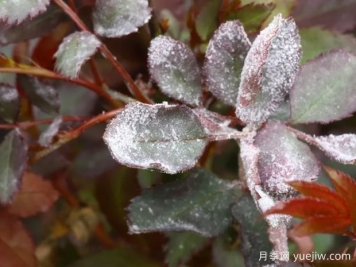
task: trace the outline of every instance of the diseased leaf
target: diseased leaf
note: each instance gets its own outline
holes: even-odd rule
[[[339,194],[344,198],[348,205],[350,209],[351,213],[351,217],[354,230],[355,232],[356,228],[356,211],[354,208],[356,205],[355,193],[356,191],[356,181],[348,175],[345,173],[331,168],[326,166],[323,167],[331,179],[333,183],[334,186]]]
[[[80,31],[82,32],[75,32],[66,37],[62,42],[54,56],[56,59],[56,70],[61,74],[72,79],[77,77],[82,65],[92,56],[94,55],[97,49],[101,44],[95,35],[88,32]]]
[[[230,11],[227,16],[227,20],[239,20],[243,25],[247,33],[253,33],[258,31],[261,27],[264,22],[271,14],[275,7],[275,3],[268,3],[256,4],[255,2],[243,6],[235,11]]]
[[[10,85],[0,83],[0,117],[4,120],[8,122],[14,122],[15,119],[19,111],[19,109],[20,101],[18,92],[16,88]]]
[[[345,34],[341,34],[336,32],[332,32],[328,30],[316,27],[312,28],[300,29],[301,43],[303,51],[302,62],[303,63],[321,54],[322,53],[327,52],[333,49],[343,49],[349,52],[356,52],[356,40],[353,35]]]
[[[151,17],[151,11],[147,0],[97,0],[93,12],[93,16],[94,30],[96,34],[106,37],[118,37],[132,33],[137,31],[139,26],[140,27],[147,23]]]
[[[208,238],[192,232],[185,232],[181,233],[170,233],[168,236],[169,240],[166,246],[165,245],[166,256],[165,260],[166,264],[170,267],[175,267],[180,266],[188,261],[192,256],[194,254],[201,250],[204,246],[209,240]]]
[[[48,210],[58,198],[59,196],[58,192],[55,190],[50,182],[45,180],[38,175],[34,173],[30,172],[25,172],[20,190],[15,196],[13,200],[7,209],[8,212],[17,216],[24,217],[29,217],[41,212],[44,212]]]
[[[10,24],[20,23],[21,22],[28,17],[34,17],[39,14],[45,11],[51,0],[25,0],[17,1],[13,0],[9,1],[10,0],[4,0],[6,1],[1,1],[0,20],[3,20]]]
[[[211,173],[203,169],[192,171],[188,178],[167,184],[165,184],[143,191],[142,195],[134,199],[129,207],[129,225],[131,233],[140,233],[156,231],[192,231],[208,237],[215,236],[224,231],[230,224],[232,220],[230,209],[233,202],[233,189],[230,184],[218,179]]]
[[[159,267],[160,265],[147,258],[143,254],[129,248],[123,247],[123,248],[107,250],[84,257],[75,262],[66,266],[71,267],[96,267],[100,266],[111,267],[116,267],[120,266],[127,267],[136,267],[140,266],[149,267]]]
[[[242,266],[243,262],[243,260],[241,256],[238,252],[239,252],[237,247],[231,246],[231,241],[233,240],[228,240],[228,236],[220,236],[214,240],[212,248],[213,261],[214,261],[216,267],[231,267]]]
[[[234,217],[239,223],[242,237],[242,252],[244,260],[246,266],[262,266],[269,263],[272,263],[269,258],[265,261],[262,259],[260,259],[260,253],[263,251],[269,255],[273,248],[268,235],[268,225],[266,221],[261,218],[261,214],[257,209],[253,199],[250,195],[246,194],[240,197],[236,205],[232,209],[232,213]]]
[[[320,0],[315,0],[311,1],[307,0],[300,0],[296,2],[296,5],[293,10],[292,15],[295,19],[299,27],[308,27],[317,25],[327,29],[343,32],[354,29],[356,25],[356,18],[354,15],[354,11],[356,8],[356,2],[353,0],[330,0],[326,1]]]
[[[20,73],[17,77],[19,83],[33,104],[35,105],[44,112],[50,114],[56,114],[59,112],[60,104],[58,93],[56,89],[47,81],[38,79],[40,78],[24,75],[20,75]]]
[[[309,217],[318,216],[337,216],[339,213],[338,209],[333,205],[329,204],[328,202],[317,199],[310,197],[303,197],[301,198],[294,198],[284,202],[280,202],[270,209],[265,212],[263,216],[267,216],[273,214],[285,214],[293,216],[298,218],[305,219]]]
[[[329,123],[333,121],[342,119],[349,116],[356,111],[356,77],[354,71],[356,67],[356,56],[343,51],[333,51],[322,55],[315,59],[305,64],[301,69],[297,76],[290,94],[291,104],[291,123],[295,124],[302,123]]]
[[[251,45],[242,25],[239,21],[230,21],[221,25],[215,32],[209,43],[206,53],[206,58],[204,64],[205,79],[210,91],[220,100],[229,105],[235,106],[240,82],[240,77],[245,58]]]
[[[148,56],[149,70],[152,77],[155,80],[162,91],[169,96],[191,105],[195,106],[200,105],[201,97],[201,80],[199,68],[195,56],[188,46],[181,42],[165,36],[159,36],[151,41]]]
[[[346,215],[349,213],[349,209],[344,199],[338,194],[337,193],[326,186],[314,182],[298,181],[292,181],[288,183],[290,185],[300,193],[304,196],[309,197],[316,198],[326,202],[330,205],[331,205],[335,206],[338,210],[340,214]]]
[[[268,27],[262,31],[253,43],[246,57],[241,76],[241,81],[238,93],[236,110],[236,114],[240,119],[249,124],[258,125],[266,121],[270,114],[283,102],[285,97],[293,83],[299,68],[299,64],[301,56],[300,39],[295,23],[292,19],[283,19],[279,14]]]
[[[119,112],[107,127],[106,131],[103,137],[113,156],[119,162],[128,166],[139,168],[153,168],[161,170],[167,173],[177,173],[192,168],[195,164],[202,153],[207,143],[207,135],[197,117],[188,107],[184,106],[160,104],[150,105],[135,102],[127,105],[125,109]]]
[[[202,7],[199,13],[196,18],[195,23],[195,27],[197,32],[202,40],[208,40],[209,37],[217,27],[218,21],[218,15],[220,3],[220,0],[208,0]]]
[[[23,21],[19,24],[9,25],[4,22],[0,22],[0,44],[3,45],[9,44],[31,39],[45,35],[51,32],[61,22],[65,19],[63,11],[54,3],[49,6],[49,7],[44,13],[37,16],[31,19],[29,18]]]
[[[301,223],[296,226],[292,229],[293,235],[300,236],[313,235],[311,234],[321,233],[342,234],[346,232],[348,228],[351,224],[351,221],[349,217],[344,217],[338,216],[332,215],[334,216],[328,216],[312,217],[305,220]]]
[[[42,132],[39,138],[39,144],[44,147],[48,147],[51,143],[53,139],[53,137],[57,134],[62,122],[62,118],[61,116],[57,116],[44,132]]]
[[[6,135],[4,139],[0,145],[0,203],[6,204],[10,202],[13,195],[19,190],[20,184],[21,179],[26,166],[27,160],[27,145],[20,133],[19,130],[15,129]]]
[[[258,164],[258,168],[261,180],[261,183],[265,190],[271,194],[279,197],[286,196],[294,191],[286,182],[297,180],[311,181],[318,177],[320,170],[319,164],[308,146],[297,139],[293,133],[289,132],[287,128],[281,122],[270,122],[256,135],[255,144],[261,150]]]
[[[35,254],[35,246],[29,234],[26,229],[21,222],[16,216],[10,214],[5,211],[1,211],[0,214],[0,256],[1,261],[0,265],[4,267],[34,267],[38,266],[36,261]]]

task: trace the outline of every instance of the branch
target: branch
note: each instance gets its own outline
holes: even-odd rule
[[[0,129],[10,129],[19,128],[24,129],[32,127],[39,125],[45,124],[49,124],[53,122],[54,118],[50,118],[52,119],[48,119],[33,121],[28,121],[15,124],[0,124]],[[64,116],[62,118],[63,121],[71,122],[78,121],[82,121],[87,119],[89,118],[83,117]]]
[[[133,96],[139,101],[145,103],[149,103],[149,104],[153,103],[137,86],[134,81],[128,73],[120,63],[116,59],[110,51],[105,45],[106,44],[101,43],[99,49],[103,54],[113,65],[120,74],[125,82],[126,85]],[[91,32],[89,30],[83,22],[73,10],[62,0],[52,0],[77,24],[77,26],[83,31]]]

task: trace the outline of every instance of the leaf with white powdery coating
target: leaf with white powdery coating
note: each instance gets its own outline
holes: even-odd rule
[[[80,31],[82,32],[75,32],[66,37],[62,42],[54,56],[56,59],[56,63],[55,67],[58,72],[63,75],[70,78],[76,78],[81,67],[90,57],[94,55],[97,49],[101,44],[95,35],[88,32]]]
[[[184,232],[180,233],[169,233],[168,236],[169,240],[167,245],[165,246],[166,256],[165,261],[169,267],[175,267],[180,266],[188,261],[192,256],[194,254],[201,250],[209,240],[208,238],[192,232]]]
[[[242,25],[239,21],[235,20],[224,23],[216,30],[212,38],[209,42],[206,53],[206,58],[204,64],[204,75],[209,89],[218,99],[231,106],[235,106],[238,93],[238,89],[240,82],[240,77],[245,58],[251,45]]]
[[[127,105],[125,109],[119,112],[107,127],[106,131],[103,137],[113,156],[120,163],[131,167],[142,168],[155,168],[171,174],[184,171],[193,167],[202,153],[208,141],[208,136],[196,115],[188,107],[184,106],[160,104],[151,105],[134,102]]]
[[[232,221],[232,217],[230,209],[234,200],[233,189],[230,184],[219,179],[214,175],[206,170],[200,169],[192,172],[186,179],[162,185],[143,191],[142,195],[133,199],[129,207],[129,225],[131,233],[140,233],[158,231],[192,231],[208,237],[219,235],[229,226]]]
[[[151,17],[151,9],[149,8],[149,4],[147,0],[97,0],[93,12],[93,17],[94,29],[95,33],[101,36],[108,37],[120,37],[137,31],[138,27],[142,26],[148,22]]]
[[[41,80],[36,77],[18,74],[17,77],[18,81],[22,88],[33,104],[44,112],[48,114],[52,114],[53,115],[59,113],[60,104],[59,95],[57,91],[50,83],[50,81]]]
[[[286,182],[296,180],[312,181],[316,179],[320,172],[320,166],[314,155],[306,144],[299,141],[293,133],[289,132],[285,125],[279,122],[270,122],[256,135],[255,144],[260,150],[260,154],[258,164],[258,168],[262,185],[269,194],[278,198],[288,196],[291,194],[295,193],[294,189],[285,183]]]
[[[356,56],[344,51],[339,50],[323,54],[315,59],[308,62],[303,66],[297,76],[290,94],[291,106],[291,115],[290,122],[294,124],[303,123],[328,123],[351,116],[356,110],[356,77],[355,73],[356,65]]]
[[[45,11],[51,0],[16,0],[18,1],[12,0],[2,0],[0,3],[1,8],[0,11],[0,20],[3,20],[10,24],[20,23],[21,22],[28,17],[34,17],[39,14]]]
[[[151,41],[148,56],[149,70],[152,77],[157,83],[161,90],[163,92],[169,96],[191,105],[196,106],[200,105],[201,99],[201,80],[199,67],[194,54],[187,45],[181,42],[165,36],[159,36]]]
[[[1,84],[0,82],[0,117],[6,121],[9,122],[13,122],[19,111],[20,101],[18,92],[16,88],[10,85],[6,84]]]
[[[21,179],[26,166],[27,160],[27,151],[28,147],[20,133],[17,128],[6,135],[3,141],[0,145],[0,203],[9,203],[12,197],[19,189]]]
[[[236,115],[242,120],[248,124],[259,125],[267,120],[270,114],[274,111],[284,99],[292,85],[295,77],[299,69],[299,64],[301,56],[300,38],[295,23],[291,18],[285,20],[279,15],[274,18],[267,28],[263,30],[253,43],[246,57],[241,76],[241,81],[238,93],[237,102]]]

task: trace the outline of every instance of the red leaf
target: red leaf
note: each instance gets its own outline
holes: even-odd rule
[[[27,231],[21,222],[17,217],[6,212],[2,211],[0,214],[0,267],[36,267],[37,265],[35,255],[35,247],[33,242]]]
[[[326,166],[324,166],[324,168],[327,173],[332,180],[333,183],[336,189],[339,193],[346,201],[351,211],[351,217],[353,224],[353,228],[355,232],[356,229],[356,197],[355,199],[356,191],[356,181],[348,175],[345,173],[338,170],[336,170]]]
[[[322,216],[320,217],[312,217],[307,219],[301,223],[295,226],[291,232],[294,236],[303,236],[310,235],[318,233],[329,233],[338,234],[345,233],[348,227],[350,227],[352,222],[349,217]]]
[[[340,214],[337,208],[324,201],[312,198],[306,197],[302,198],[295,198],[285,202],[280,202],[270,209],[265,212],[264,215],[265,216],[273,214],[285,214],[293,216],[299,218],[306,218],[314,216],[329,216],[333,215],[335,216]]]
[[[349,216],[350,212],[350,210],[347,204],[343,198],[338,194],[329,188],[323,185],[312,182],[302,181],[292,181],[288,183],[290,185],[299,192],[305,196],[310,197],[316,198],[324,201],[331,205],[336,207],[339,211],[339,213],[345,215],[345,216]]]
[[[39,175],[27,171],[24,175],[21,188],[15,197],[12,203],[8,207],[8,211],[11,213],[21,217],[29,217],[41,212],[44,212],[48,210],[58,198],[59,196],[58,192],[55,190],[50,182],[42,179]]]

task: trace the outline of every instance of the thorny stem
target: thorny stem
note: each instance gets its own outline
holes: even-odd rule
[[[134,81],[128,73],[123,67],[116,59],[110,51],[105,45],[106,44],[100,43],[99,49],[102,53],[113,65],[120,74],[124,80],[128,88],[132,94],[138,100],[144,103],[153,103],[137,86]],[[89,30],[83,22],[73,10],[62,0],[53,0],[77,25],[82,31],[90,32]]]
[[[31,164],[39,160],[53,151],[57,149],[68,142],[73,140],[78,137],[85,131],[89,128],[97,124],[113,118],[121,108],[119,108],[99,115],[92,118],[83,124],[72,130],[61,134],[59,134],[59,140],[54,143],[49,147],[35,154],[30,160]]]
[[[117,108],[123,106],[123,104],[118,101],[110,96],[107,92],[103,90],[95,84],[81,79],[69,79],[58,74],[54,72],[48,70],[35,67],[24,68],[18,67],[0,67],[0,72],[7,73],[12,73],[32,75],[40,77],[48,78],[52,79],[61,80],[73,83],[87,88],[91,90],[108,101],[111,105]]]
[[[28,121],[15,124],[0,124],[0,129],[10,129],[19,128],[24,129],[40,125],[45,124],[50,124],[55,119],[53,118],[49,119],[48,119],[33,121]],[[70,122],[79,121],[83,121],[89,119],[86,117],[79,117],[67,116],[63,116],[62,119],[64,121]]]

